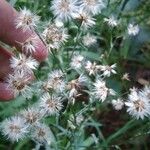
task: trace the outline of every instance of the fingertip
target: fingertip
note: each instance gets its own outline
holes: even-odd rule
[[[7,83],[0,82],[0,101],[9,101],[13,99],[14,99],[14,95],[12,90],[8,88],[8,87]]]
[[[0,46],[0,79],[2,79],[6,77],[6,75],[12,72],[12,70],[10,66],[10,60],[13,55],[13,53],[12,53],[8,50],[7,50]]]
[[[33,57],[40,62],[45,60],[48,56],[48,51],[46,47],[43,42],[39,39],[38,41],[38,45],[35,51],[34,53],[33,51]]]
[[[16,28],[15,20],[16,20],[18,16],[18,12],[13,8],[8,4],[10,3],[4,2],[6,1],[2,2],[0,0],[0,18],[1,22],[0,24],[0,28],[3,28],[3,30],[0,30],[0,37],[3,42],[8,44],[8,45],[16,47],[18,50],[22,51],[22,47],[21,47],[20,43],[24,43],[27,39],[34,35],[36,35],[38,37],[37,42],[38,42],[38,46],[33,54],[33,57],[39,61],[41,62],[42,61],[46,59],[48,55],[48,52],[46,47],[42,41],[40,39],[37,34],[29,29],[25,31],[25,32],[21,29]],[[25,53],[24,51],[23,53]]]

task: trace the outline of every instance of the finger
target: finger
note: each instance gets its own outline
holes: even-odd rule
[[[14,71],[10,68],[10,58],[14,55],[5,49],[1,47],[0,48],[0,101],[6,101],[14,99],[15,97],[13,89],[7,88],[9,87],[7,82],[6,84],[6,80],[9,74],[10,74]],[[34,74],[30,74],[26,77],[28,77],[28,82],[30,85],[31,81],[33,81],[35,79]]]
[[[0,48],[0,78],[1,80],[5,78],[6,78],[7,75],[12,72],[12,69],[10,67],[10,58],[14,55],[12,53],[8,51],[1,47]]]
[[[37,35],[30,30],[24,32],[20,29],[16,29],[15,22],[16,19],[18,15],[18,12],[14,9],[4,0],[0,0],[0,21],[0,39],[4,42],[12,46],[14,46],[18,49],[22,49],[21,48],[19,43],[23,43],[32,35],[36,35],[37,37],[37,41],[38,45],[35,52],[33,52],[33,57],[39,61],[43,61],[48,55],[48,52],[44,44]]]
[[[10,91],[12,90],[6,87],[8,87],[7,83],[0,82],[0,101],[8,101],[13,99],[14,97],[13,91]]]

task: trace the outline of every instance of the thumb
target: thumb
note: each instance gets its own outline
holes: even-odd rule
[[[8,87],[7,83],[0,82],[0,101],[7,101],[13,99],[14,97],[13,91],[10,91],[12,90],[6,87]]]
[[[48,55],[48,51],[46,47],[42,41],[40,39],[36,33],[34,33],[30,30],[28,30],[25,32],[24,33],[21,29],[17,29],[15,23],[15,21],[18,15],[18,12],[13,8],[4,0],[0,0],[0,29],[3,29],[1,30],[0,31],[0,37],[1,41],[2,41],[12,46],[14,46],[18,49],[22,49],[21,48],[19,43],[24,43],[28,38],[32,36],[36,36],[37,37],[36,40],[38,46],[35,51],[34,53],[33,51],[33,57],[39,61],[43,61]]]

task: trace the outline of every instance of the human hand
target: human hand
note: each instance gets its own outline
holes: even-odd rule
[[[28,30],[24,32],[20,29],[16,29],[15,23],[14,23],[16,18],[18,14],[18,12],[13,8],[4,0],[0,0],[0,41],[1,41],[11,46],[16,47],[17,50],[21,50],[20,44],[18,43],[22,43],[32,36],[36,36],[38,46],[35,51],[32,55],[34,58],[40,62],[44,60],[47,57],[48,53],[48,52],[45,46],[38,36],[32,31],[30,30]],[[4,83],[4,78],[10,73],[11,73],[10,63],[10,59],[14,54],[11,52],[5,49],[0,46],[0,100],[7,101],[5,100],[10,100],[14,98],[14,95],[10,88],[9,90],[7,87],[7,83],[5,81]]]

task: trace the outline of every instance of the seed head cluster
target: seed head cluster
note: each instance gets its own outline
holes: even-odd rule
[[[106,106],[108,103],[112,105],[113,109],[118,112],[126,108],[128,114],[137,119],[143,119],[150,116],[150,86],[146,86],[142,89],[131,88],[126,96],[121,96],[118,90],[113,83],[115,77],[122,82],[130,82],[130,74],[124,72],[120,78],[118,70],[119,63],[108,60],[109,56],[114,49],[113,41],[110,37],[110,43],[104,40],[99,33],[101,28],[97,24],[97,20],[104,10],[106,11],[107,5],[104,0],[52,0],[51,3],[50,10],[53,16],[47,23],[40,21],[40,17],[26,8],[21,9],[14,23],[16,26],[17,30],[21,30],[24,32],[32,31],[34,35],[29,37],[23,42],[16,41],[20,46],[21,50],[21,54],[16,53],[10,60],[11,73],[6,78],[7,88],[11,90],[15,98],[21,97],[21,99],[25,99],[29,105],[12,116],[5,119],[1,124],[1,130],[3,135],[13,142],[28,138],[41,145],[52,145],[57,143],[54,135],[58,130],[63,132],[57,136],[61,136],[67,134],[67,138],[71,138],[70,130],[77,130],[80,126],[83,128],[93,124],[91,117],[92,115],[87,116],[83,113],[95,111],[99,104]],[[106,25],[109,31],[115,31],[121,24],[121,19],[114,15],[100,16],[101,24]],[[45,62],[41,64],[34,58],[34,54],[39,47],[38,42],[40,38],[49,51],[49,55]],[[140,31],[140,26],[129,22],[124,32],[128,38],[132,36],[137,36]],[[103,40],[110,48],[109,52],[102,53],[102,49],[96,49],[93,47],[101,44]],[[39,23],[44,24],[41,28],[41,33],[35,34]],[[58,124],[67,118],[66,129]],[[76,112],[76,107],[82,107],[82,109]],[[95,141],[97,138],[95,134],[91,134]],[[90,49],[92,49],[92,53],[90,53]],[[93,56],[93,53],[98,54]],[[93,30],[99,30],[96,32]]]

